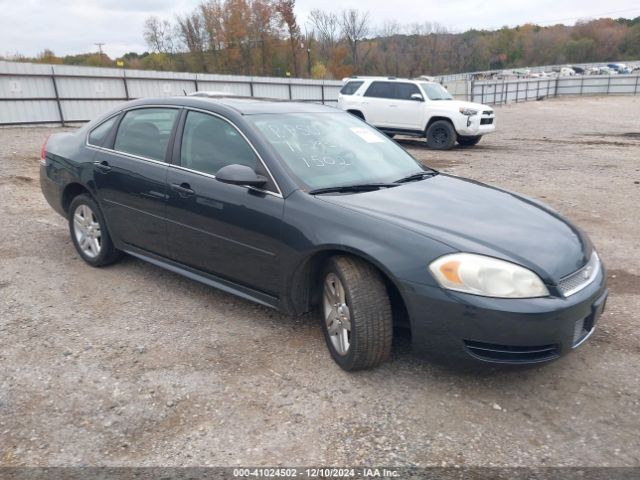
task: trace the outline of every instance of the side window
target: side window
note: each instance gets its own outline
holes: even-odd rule
[[[238,131],[232,125],[216,116],[198,112],[190,111],[187,116],[182,137],[181,152],[181,166],[197,171],[214,175],[220,168],[232,164],[239,164],[248,166],[255,170],[257,166],[258,160],[254,152]]]
[[[390,82],[386,82],[374,81],[369,87],[364,95],[366,97],[389,98],[394,98],[393,92],[394,88],[394,83]]]
[[[179,113],[179,109],[167,108],[142,108],[127,112],[121,122],[115,139],[114,150],[164,162],[171,131]]]
[[[91,131],[88,138],[88,144],[95,146],[103,146],[113,127],[115,123],[118,118],[118,115],[116,115],[102,123]]]
[[[355,93],[360,87],[364,82],[365,81],[349,81],[344,85],[340,91],[341,94],[347,95],[351,95]]]
[[[416,94],[416,93],[421,94],[418,88],[415,84],[405,83],[397,83],[395,86],[395,98],[402,100],[411,100],[411,95]]]

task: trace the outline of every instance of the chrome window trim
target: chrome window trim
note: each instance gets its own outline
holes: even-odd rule
[[[225,121],[238,131],[251,148],[258,159],[263,166],[279,192],[274,192],[251,186],[244,186],[245,188],[274,196],[278,198],[284,198],[277,182],[266,164],[253,145],[240,129],[232,122],[223,116],[219,114],[202,109],[178,106],[173,105],[169,106],[157,105],[144,105],[120,111],[115,114],[110,118],[121,113],[142,108],[174,108],[195,111],[215,116]],[[188,172],[215,179],[215,175],[191,169],[163,161],[148,158],[109,148],[92,145],[88,141],[90,131],[85,138],[85,145],[87,148],[125,156],[131,158],[147,162],[158,164],[172,168],[183,170]]]

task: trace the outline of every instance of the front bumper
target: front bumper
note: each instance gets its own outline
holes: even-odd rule
[[[591,335],[605,306],[608,291],[605,284],[606,273],[602,268],[599,276],[586,288],[568,298],[552,297],[525,299],[497,299],[454,292],[411,282],[403,282],[402,289],[410,319],[413,348],[419,354],[442,356],[452,359],[473,360],[494,363],[523,364],[539,363],[556,359],[578,347]]]
[[[457,119],[455,127],[458,134],[465,136],[472,136],[483,135],[494,132],[496,128],[496,121],[495,114],[487,115],[481,113],[470,117],[460,114],[460,118]]]

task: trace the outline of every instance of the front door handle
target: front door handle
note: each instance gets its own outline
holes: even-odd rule
[[[112,168],[106,160],[100,162],[96,161],[94,163],[95,167],[100,171],[104,173],[106,173],[112,170]]]
[[[195,194],[195,191],[191,188],[189,184],[185,182],[184,182],[180,184],[171,184],[171,188],[172,190],[177,192],[181,197],[186,197],[191,196]]]

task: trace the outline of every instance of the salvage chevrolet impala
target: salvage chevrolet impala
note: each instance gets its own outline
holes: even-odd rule
[[[44,144],[41,156],[41,187],[49,205],[68,219],[71,238],[82,260],[95,267],[111,264],[125,253],[244,298],[295,315],[318,308],[326,342],[332,358],[346,371],[378,366],[389,356],[395,327],[409,327],[416,352],[446,352],[450,357],[496,363],[528,364],[553,360],[582,344],[593,331],[607,297],[604,267],[587,235],[544,204],[518,194],[425,168],[388,137],[346,112],[320,105],[241,98],[179,97],[128,102],[73,133],[53,134]]]

